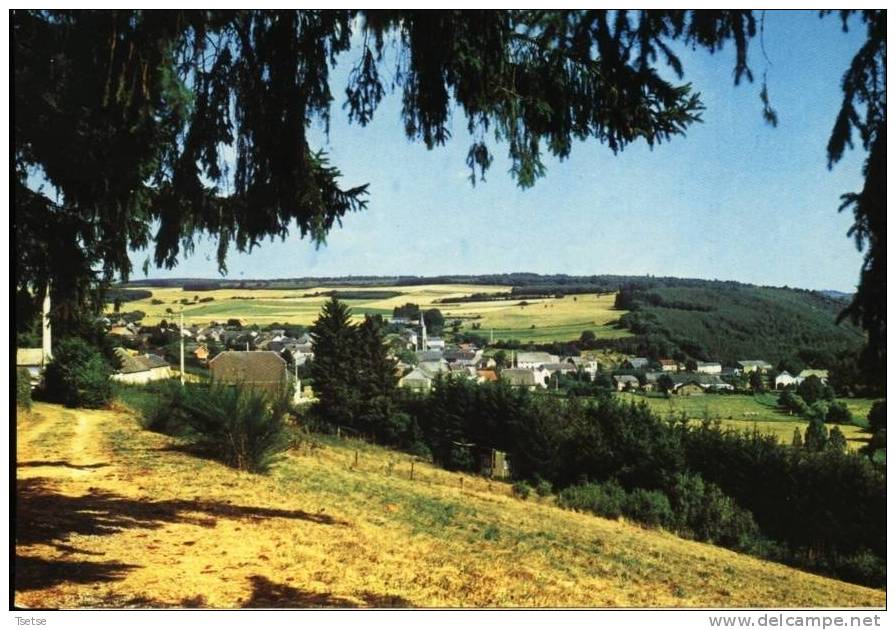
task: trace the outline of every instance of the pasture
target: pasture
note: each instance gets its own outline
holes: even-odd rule
[[[564,341],[578,338],[584,330],[592,330],[598,338],[615,338],[629,336],[628,332],[611,325],[626,312],[613,310],[614,294],[586,294],[552,298],[445,303],[440,300],[462,297],[474,293],[509,293],[509,287],[482,285],[441,285],[365,287],[361,289],[351,289],[352,299],[344,299],[358,321],[366,315],[392,316],[393,308],[409,302],[417,304],[423,309],[437,308],[443,313],[447,324],[458,318],[462,323],[461,332],[474,332],[487,338],[539,342]],[[205,324],[213,320],[241,319],[250,324],[267,325],[275,322],[309,325],[316,319],[322,305],[329,297],[322,294],[340,288],[323,286],[306,289],[229,289],[195,292],[169,287],[146,287],[153,295],[149,298],[128,302],[121,306],[122,311],[140,310],[146,313],[145,324],[152,324],[177,318],[182,307],[186,324]],[[383,297],[383,292],[399,293],[390,297]],[[369,291],[371,297],[354,297]],[[198,300],[214,298],[206,303]]]
[[[753,396],[749,395],[734,395],[672,396],[668,398],[623,392],[616,394],[621,398],[637,402],[643,401],[656,413],[662,417],[686,415],[691,421],[719,420],[724,427],[739,430],[757,430],[761,433],[774,435],[782,443],[791,444],[794,429],[798,427],[802,433],[808,425],[808,420],[790,415],[776,406],[777,395],[772,393]],[[857,449],[866,444],[870,435],[864,431],[867,414],[874,402],[870,399],[843,399],[852,412],[855,424],[838,426],[847,439],[848,446],[852,449]]]

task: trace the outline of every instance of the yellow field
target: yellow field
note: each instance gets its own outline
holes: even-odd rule
[[[27,607],[516,607],[883,607],[886,593],[806,573],[658,531],[555,508],[549,499],[515,500],[506,484],[448,472],[417,462],[412,481],[410,456],[352,441],[311,437],[285,456],[268,476],[252,476],[185,453],[169,438],[140,430],[129,410],[84,411],[37,403],[32,412],[17,417],[17,519],[15,605]]]
[[[186,298],[191,302],[182,307],[187,324],[201,324],[235,318],[262,325],[275,322],[311,325],[316,318],[327,296],[307,297],[302,296],[331,290],[368,291],[398,291],[401,295],[384,299],[353,299],[345,300],[359,320],[365,314],[379,314],[390,317],[394,307],[410,302],[417,304],[423,309],[439,308],[447,320],[458,318],[463,320],[463,331],[473,331],[473,322],[479,325],[478,334],[496,339],[517,339],[523,341],[563,341],[578,338],[583,330],[593,330],[598,337],[611,338],[627,336],[628,332],[608,325],[626,312],[613,310],[614,294],[586,294],[555,299],[529,299],[526,306],[520,306],[520,300],[474,302],[444,305],[436,300],[468,295],[472,293],[510,293],[507,286],[469,285],[443,285],[365,287],[359,288],[317,287],[306,289],[256,289],[250,290],[228,289],[198,292],[187,292],[179,288],[144,287],[153,293],[152,298],[124,303],[122,310],[139,310],[145,312],[147,325],[178,317],[181,307],[180,300]],[[207,303],[193,302],[194,297],[215,299]],[[151,299],[161,300],[163,304],[152,304]]]

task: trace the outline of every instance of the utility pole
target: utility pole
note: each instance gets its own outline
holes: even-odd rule
[[[185,383],[185,371],[184,338],[184,320],[183,307],[181,307],[180,312],[180,381],[182,387]]]

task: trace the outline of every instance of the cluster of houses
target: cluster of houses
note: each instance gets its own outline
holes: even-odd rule
[[[160,335],[184,340],[184,353],[208,368],[212,382],[246,385],[271,392],[294,386],[297,402],[307,402],[313,395],[307,387],[303,392],[296,369],[313,358],[312,340],[308,334],[290,336],[285,329],[262,330],[244,329],[241,322],[179,327],[170,323],[150,328],[132,322],[106,320],[108,334],[117,336],[129,346],[146,347]],[[514,386],[536,389],[548,387],[552,376],[582,374],[594,379],[600,369],[596,360],[577,356],[563,357],[540,351],[510,353],[510,367],[498,366],[494,358],[484,356],[483,350],[470,343],[448,344],[442,337],[429,337],[422,315],[418,325],[395,317],[390,323],[402,326],[398,337],[405,350],[413,350],[414,361],[396,363],[400,387],[427,392],[439,374],[485,382],[502,380]],[[736,389],[731,381],[754,372],[769,377],[774,367],[765,360],[743,360],[728,368],[717,362],[698,362],[685,365],[671,359],[652,360],[645,357],[632,357],[625,360],[611,378],[616,391],[653,391],[663,389],[677,395],[687,396]],[[177,374],[160,354],[118,347],[115,352],[119,366],[112,378],[118,382],[136,384],[171,378]],[[29,369],[35,382],[51,354],[49,322],[45,319],[43,348],[17,349],[17,366]],[[794,375],[784,371],[775,375],[773,381],[775,390],[798,386],[804,379],[814,376],[827,383],[828,371],[806,369]]]
[[[580,370],[590,371],[592,377],[597,371],[597,362],[576,357],[561,357],[544,352],[527,352],[513,353],[511,361],[512,367],[499,368],[494,358],[484,356],[483,350],[470,343],[447,344],[441,337],[428,337],[425,323],[421,317],[418,328],[406,327],[400,335],[407,349],[413,350],[416,361],[415,365],[399,361],[397,368],[402,376],[399,382],[400,387],[421,391],[428,391],[438,374],[471,379],[480,383],[503,379],[513,385],[533,388],[546,388],[551,375],[558,373],[574,373]],[[394,318],[391,323],[409,325],[407,320]]]
[[[151,345],[152,339],[160,335],[169,335],[171,339],[179,339],[182,335],[185,341],[185,353],[202,365],[207,365],[211,358],[217,353],[216,349],[258,351],[272,351],[285,357],[289,362],[300,366],[313,357],[311,337],[306,333],[295,337],[290,336],[285,329],[258,330],[243,328],[243,322],[234,322],[227,324],[212,322],[208,326],[190,325],[181,328],[173,323],[166,323],[155,326],[143,326],[137,323],[120,321],[112,322],[106,317],[103,322],[108,326],[108,334],[120,338],[127,346],[146,347]]]
[[[636,371],[641,376],[629,373],[613,374],[613,384],[617,391],[654,391],[664,388],[675,395],[697,395],[711,392],[732,391],[736,388],[730,381],[755,372],[767,376],[773,369],[772,363],[762,360],[740,360],[733,366],[724,366],[718,362],[696,362],[689,367],[671,359],[660,359],[653,361],[645,357],[633,357],[625,361],[621,367],[628,371]],[[806,369],[795,376],[785,371],[775,376],[773,384],[776,390],[798,385],[807,378],[814,375],[826,383],[829,373],[825,370],[812,370]]]

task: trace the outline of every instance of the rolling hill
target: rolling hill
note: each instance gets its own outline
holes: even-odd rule
[[[127,407],[89,412],[40,403],[17,417],[17,483],[15,604],[24,607],[102,608],[109,607],[341,607],[884,607],[885,592],[833,580],[632,524],[559,509],[550,498],[514,499],[507,484],[442,470],[416,460],[407,455],[352,440],[306,434],[266,477],[242,473],[183,451],[173,439],[142,430]]]
[[[847,322],[836,324],[837,316],[845,306],[844,301],[819,292],[708,281],[701,283],[650,287],[630,286],[622,288],[617,304],[631,311],[621,317],[620,324],[667,355],[682,353],[693,358],[732,364],[738,360],[762,358],[773,363],[799,355],[825,367],[831,363],[830,358],[844,352],[856,353],[865,340],[860,329]]]

